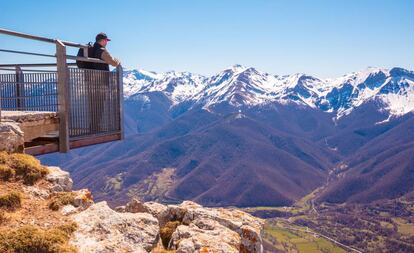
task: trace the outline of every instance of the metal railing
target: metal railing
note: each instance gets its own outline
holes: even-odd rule
[[[3,34],[56,44],[56,54],[52,55],[12,50],[0,49],[0,52],[14,53],[44,57],[56,57],[56,63],[14,64],[0,64],[0,68],[4,73],[0,74],[0,115],[2,110],[37,111],[46,111],[57,112],[59,119],[59,152],[67,152],[70,148],[70,141],[111,134],[119,134],[119,139],[123,139],[122,90],[122,67],[118,66],[115,71],[107,71],[88,69],[77,69],[75,63],[68,63],[67,60],[77,60],[98,63],[105,63],[101,60],[87,57],[87,45],[52,39],[0,29],[0,34]],[[66,55],[66,46],[84,48],[84,57]]]
[[[24,73],[21,68],[17,68],[15,73],[10,73],[0,74],[0,89],[1,109],[9,111],[47,111],[56,112],[58,111],[57,90],[57,84],[56,80],[57,75],[56,71],[51,71],[39,73]]]

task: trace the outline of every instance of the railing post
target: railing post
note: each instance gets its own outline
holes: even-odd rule
[[[1,118],[2,110],[2,98],[3,86],[1,80],[0,83],[0,123],[2,120],[2,116]]]
[[[15,89],[16,94],[17,102],[16,100],[17,110],[20,110],[18,111],[24,110],[22,101],[22,97],[24,94],[24,86],[23,88],[24,82],[24,76],[20,66],[17,66],[15,67],[16,71],[16,91]]]
[[[69,105],[70,101],[69,96],[69,72],[67,64],[66,55],[66,47],[61,41],[57,40],[56,43],[57,72],[58,103],[59,127],[59,151],[64,154],[70,150],[69,141]]]
[[[116,69],[117,75],[117,80],[119,96],[119,127],[121,134],[121,140],[125,139],[124,138],[124,127],[123,104],[123,80],[123,69],[121,65],[119,64]]]
[[[89,58],[87,57],[89,57],[88,53],[89,55],[88,51],[88,47],[84,47],[83,50],[83,57]]]

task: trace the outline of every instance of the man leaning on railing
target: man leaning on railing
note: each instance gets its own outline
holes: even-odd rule
[[[106,131],[110,126],[109,117],[108,113],[111,111],[107,102],[108,98],[110,80],[109,65],[116,67],[121,64],[119,60],[112,57],[106,48],[107,45],[110,40],[105,33],[100,33],[96,35],[96,40],[93,46],[88,47],[88,58],[95,58],[103,60],[106,63],[78,62],[78,68],[90,69],[93,71],[85,71],[85,80],[90,89],[87,89],[90,119],[89,126],[89,133],[98,133]],[[83,56],[81,50],[77,56]],[[96,72],[92,70],[101,70]]]
[[[106,48],[107,44],[110,40],[105,33],[98,33],[96,37],[96,41],[93,46],[93,49],[91,57],[100,59],[106,62],[106,64],[102,63],[94,63],[94,69],[103,70],[109,71],[109,65],[116,67],[121,63],[118,59],[112,57]]]

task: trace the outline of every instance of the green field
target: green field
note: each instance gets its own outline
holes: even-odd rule
[[[275,249],[285,252],[300,253],[345,253],[346,251],[327,240],[309,233],[298,231],[283,227],[278,224],[267,224],[265,227],[265,234],[264,238],[268,244],[272,244]],[[270,248],[265,252],[272,252]]]

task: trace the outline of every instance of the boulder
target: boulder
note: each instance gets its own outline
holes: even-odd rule
[[[136,213],[147,212],[147,211],[142,203],[138,199],[134,198],[131,201],[126,204],[125,209],[124,211],[127,212]]]
[[[174,233],[173,239],[171,241],[177,252],[197,252],[202,249],[207,249],[211,252],[233,252],[232,250],[238,250],[234,252],[249,252],[254,253],[263,251],[262,233],[264,224],[264,220],[254,217],[251,215],[236,209],[220,208],[206,208],[196,203],[189,201],[185,201],[179,205],[164,205],[154,202],[150,202],[142,203],[135,198],[124,207],[118,207],[118,211],[123,211],[137,213],[149,213],[158,219],[160,227],[164,227],[169,221],[179,221],[181,224]],[[223,239],[218,245],[216,240],[220,240],[220,236],[229,237]],[[233,233],[237,234],[237,237],[233,236]],[[207,238],[213,240],[208,242]]]
[[[73,182],[70,176],[69,172],[64,171],[59,168],[60,167],[58,167],[52,166],[48,167],[49,172],[46,177],[46,181],[47,180],[52,183],[52,187],[49,189],[53,192],[71,191],[72,190]]]
[[[159,227],[157,219],[147,213],[120,213],[113,210],[104,201],[92,205],[86,210],[72,216],[74,220],[78,225],[78,229],[74,234],[70,242],[73,245],[78,248],[81,253],[85,252],[92,253],[98,252],[103,253],[119,253],[134,252],[138,253],[145,252],[150,252],[156,245],[159,239]]]
[[[118,212],[122,212],[141,213],[148,213],[152,215],[157,218],[161,226],[165,225],[169,220],[170,222],[169,216],[167,212],[168,211],[168,207],[162,204],[155,202],[147,202],[143,203],[138,200],[139,199],[134,198],[124,206],[119,206],[114,209]]]
[[[12,122],[0,122],[0,151],[15,152],[23,152],[24,146],[24,134],[20,127],[18,123],[14,122],[10,121]]]
[[[263,252],[263,247],[262,234],[264,224],[264,220],[254,217],[251,215],[236,209],[218,208],[205,208],[197,204],[190,201],[184,201],[181,205],[177,206],[169,205],[167,213],[176,215],[181,220],[184,225],[190,225],[199,220],[212,220],[217,222],[221,225],[239,234],[240,238],[240,250],[243,252]]]
[[[159,203],[155,202],[146,202],[142,205],[144,205],[146,211],[158,219],[160,226],[164,226],[168,221],[171,221],[171,219],[169,219],[168,212],[168,207]]]
[[[217,221],[203,219],[199,219],[188,225],[179,225],[171,237],[170,248],[176,249],[177,253],[209,252],[226,253],[236,253],[240,252],[240,238],[239,234],[221,225]]]

